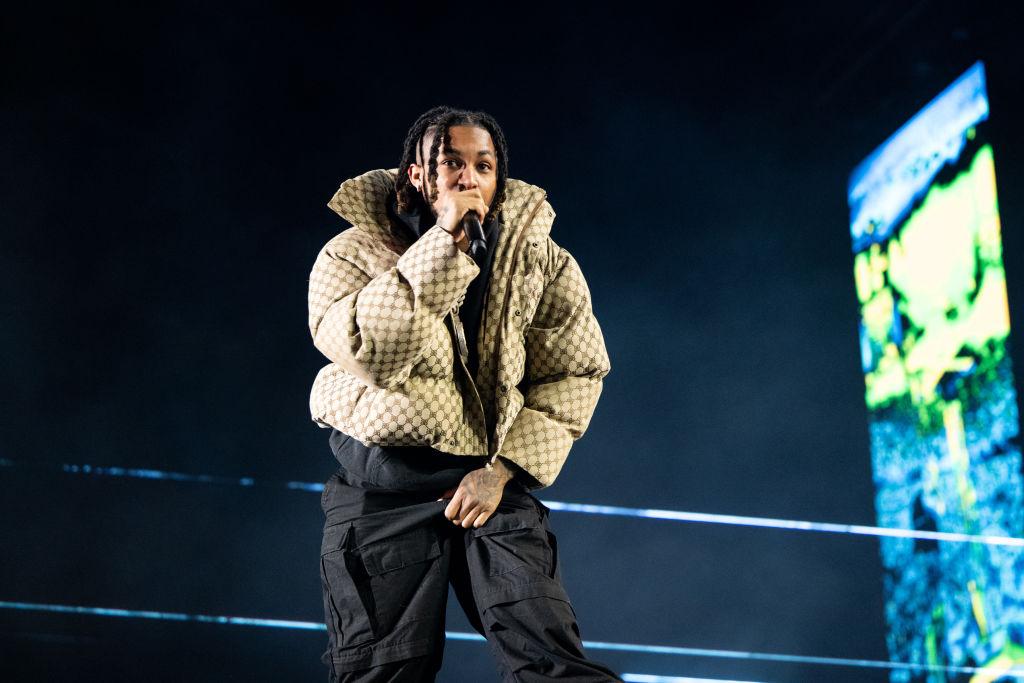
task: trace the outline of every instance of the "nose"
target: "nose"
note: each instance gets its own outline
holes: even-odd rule
[[[475,170],[471,165],[466,165],[462,170],[459,176],[458,182],[460,191],[477,187],[478,178]]]

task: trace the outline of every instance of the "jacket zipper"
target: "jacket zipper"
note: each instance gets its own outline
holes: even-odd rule
[[[490,452],[490,440],[486,423],[486,414],[483,409],[483,403],[475,384],[475,380],[469,371],[465,357],[468,353],[468,345],[465,337],[463,324],[457,314],[457,309],[453,307],[447,317],[450,321],[457,340],[459,361],[472,392],[480,416],[484,423],[484,438],[486,450]]]

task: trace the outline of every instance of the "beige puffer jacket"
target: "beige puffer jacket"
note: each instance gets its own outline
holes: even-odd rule
[[[474,260],[456,247],[451,235],[435,224],[415,241],[391,230],[385,203],[394,186],[397,169],[378,169],[345,181],[327,205],[354,226],[333,237],[320,251],[310,274],[308,296],[309,328],[315,346],[331,361],[316,374],[310,397],[311,417],[322,428],[334,427],[366,444],[393,446],[426,445],[453,455],[504,455],[532,476],[531,491],[554,483],[573,444],[586,430],[599,398],[603,379],[611,369],[601,329],[593,314],[588,286],[575,259],[549,237],[555,214],[542,188],[517,180],[507,179],[502,229],[496,249],[478,337],[479,369],[475,378],[468,375],[465,335],[457,313],[470,283],[480,270]]]

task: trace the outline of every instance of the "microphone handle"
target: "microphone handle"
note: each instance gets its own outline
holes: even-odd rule
[[[469,211],[463,219],[462,226],[470,242],[470,253],[475,257],[482,255],[487,248],[486,240],[480,220],[475,212]]]

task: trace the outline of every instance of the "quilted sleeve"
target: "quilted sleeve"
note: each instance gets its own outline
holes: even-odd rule
[[[310,275],[308,296],[309,328],[315,346],[329,359],[370,386],[391,389],[406,381],[412,368],[425,352],[435,325],[443,325],[442,319],[460,300],[479,269],[473,259],[459,249],[449,233],[436,224],[411,245],[392,268],[372,278],[344,255],[344,249],[332,250],[325,246],[318,255]]]
[[[560,263],[552,280],[546,287],[531,326],[526,329],[526,356],[524,405],[511,425],[499,453],[530,475],[526,480],[527,488],[533,490],[551,485],[562,468],[574,441],[581,437],[588,426],[602,390],[603,379],[611,369],[601,329],[593,313],[589,289],[577,262],[564,248],[559,248]]]

